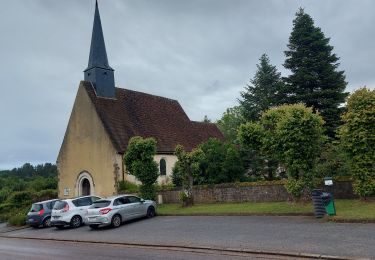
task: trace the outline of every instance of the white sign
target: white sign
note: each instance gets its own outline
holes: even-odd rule
[[[64,188],[64,196],[69,196],[70,189],[68,188]]]
[[[325,180],[325,185],[328,186],[332,186],[333,185],[333,181],[331,180]]]

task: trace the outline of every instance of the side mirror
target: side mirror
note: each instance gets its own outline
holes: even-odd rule
[[[141,199],[140,202],[143,203],[146,201],[143,199]]]

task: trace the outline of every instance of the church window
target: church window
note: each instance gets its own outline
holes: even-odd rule
[[[159,165],[160,163],[160,175],[166,175],[166,163],[165,159],[161,159]]]

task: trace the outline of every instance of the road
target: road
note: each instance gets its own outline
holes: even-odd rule
[[[285,260],[291,258],[273,256],[259,255],[240,254],[224,252],[212,252],[203,250],[199,252],[191,252],[161,249],[144,248],[140,247],[117,245],[95,244],[86,243],[68,242],[45,241],[37,240],[11,239],[0,238],[0,252],[1,260],[62,260],[71,259],[90,260],[121,259],[138,260],[142,259],[165,260],[171,259],[175,260],[199,259],[206,260],[225,260],[229,259],[238,260],[243,260],[247,259],[252,260],[273,260],[271,259]]]
[[[54,228],[44,229],[25,229],[1,234],[2,236],[19,237],[28,237],[48,239],[73,240],[154,245],[191,246],[203,246],[219,248],[228,248],[299,253],[321,254],[351,257],[375,258],[375,224],[356,224],[323,222],[312,217],[281,217],[259,216],[200,216],[182,217],[167,216],[150,219],[144,219],[127,223],[116,229],[105,228],[97,230],[91,230],[86,226],[76,229],[58,230]]]

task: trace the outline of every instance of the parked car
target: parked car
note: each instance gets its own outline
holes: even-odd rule
[[[118,195],[120,196],[115,196],[95,201],[92,206],[88,208],[85,222],[93,229],[96,229],[100,226],[106,226],[110,225],[113,227],[119,227],[122,222],[132,219],[144,217],[146,216],[150,218],[156,216],[156,203],[151,200],[145,200],[136,196],[130,195]]]
[[[52,211],[51,218],[51,226],[54,226],[60,229],[68,225],[73,228],[77,228],[83,224],[87,212],[87,208],[94,204],[92,203],[102,198],[95,196],[84,196],[79,198],[61,200],[57,201],[54,206]]]
[[[30,210],[27,215],[26,222],[26,224],[28,224],[31,226],[36,228],[41,226],[46,227],[50,227],[51,223],[51,212],[56,201],[59,201],[56,199],[52,200],[50,200],[34,203],[33,203]]]

